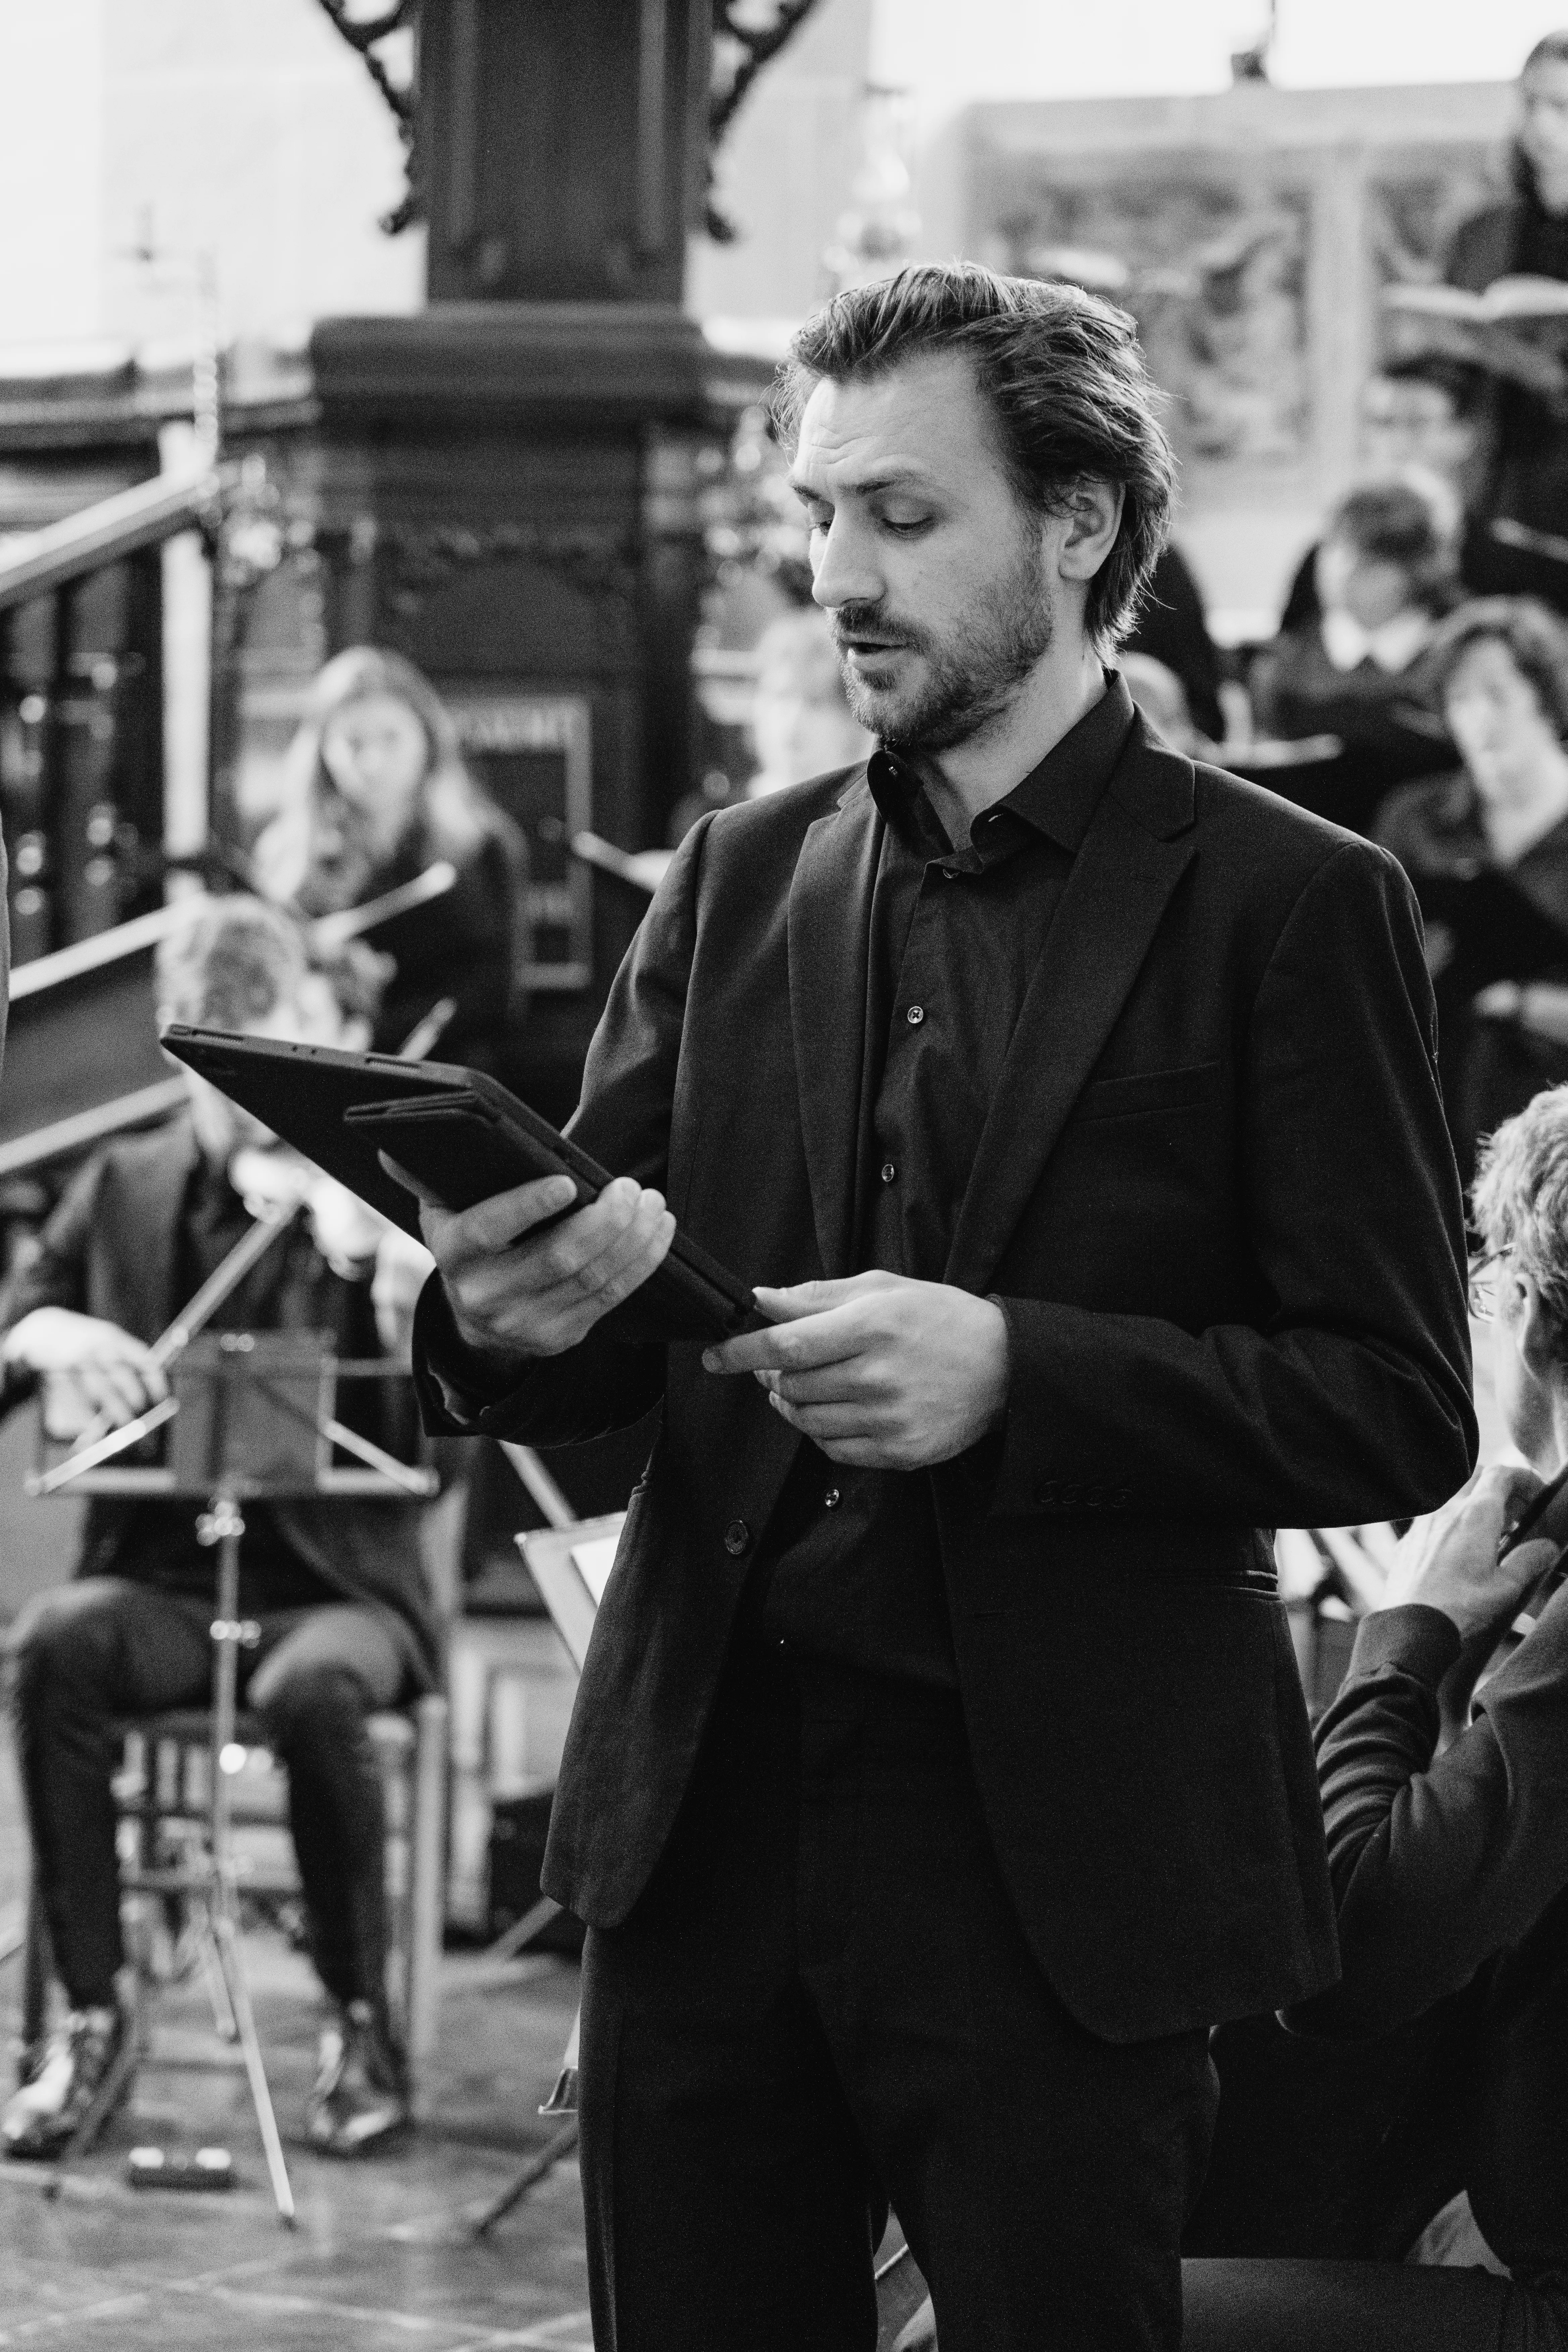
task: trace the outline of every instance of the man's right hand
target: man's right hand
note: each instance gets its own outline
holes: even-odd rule
[[[5,1338],[5,1360],[62,1384],[87,1408],[87,1418],[100,1418],[106,1426],[120,1427],[167,1395],[167,1381],[147,1345],[111,1322],[58,1307],[43,1307],[24,1317]]]
[[[459,1213],[444,1210],[401,1168],[383,1156],[387,1171],[421,1199],[423,1236],[437,1265],[459,1335],[472,1348],[496,1356],[531,1359],[559,1355],[579,1343],[600,1319],[646,1282],[664,1260],[674,1236],[676,1223],[660,1193],[626,1178],[615,1179],[592,1204],[563,1218],[559,1213],[576,1195],[570,1178],[553,1177],[521,1185]]]

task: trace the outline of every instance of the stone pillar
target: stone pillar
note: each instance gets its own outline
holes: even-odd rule
[[[723,442],[736,400],[755,396],[760,373],[718,359],[680,309],[686,237],[701,210],[710,24],[710,0],[427,0],[421,18],[417,168],[429,223],[429,308],[418,316],[327,320],[314,332],[310,362],[320,415],[316,535],[327,566],[327,633],[333,646],[369,637],[398,646],[428,672],[453,708],[473,764],[531,832],[538,947],[530,1013],[513,1075],[542,1109],[564,1113],[574,1100],[582,1055],[636,916],[623,891],[599,888],[566,852],[566,837],[587,826],[628,849],[662,844],[672,807],[692,783],[690,657],[704,567],[698,492],[701,450]]]

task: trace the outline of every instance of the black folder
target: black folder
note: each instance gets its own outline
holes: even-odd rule
[[[164,1048],[258,1118],[279,1138],[380,1213],[416,1236],[420,1233],[418,1202],[380,1164],[382,1150],[409,1171],[447,1210],[461,1210],[526,1181],[564,1172],[576,1185],[575,1208],[593,1202],[613,1175],[489,1076],[456,1066],[279,1042],[175,1024],[163,1033]],[[667,1259],[651,1278],[604,1319],[603,1328],[622,1339],[712,1342],[763,1323],[749,1287],[679,1231]]]

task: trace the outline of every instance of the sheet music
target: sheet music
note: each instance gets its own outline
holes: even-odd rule
[[[574,1547],[571,1556],[574,1566],[592,1596],[596,1607],[601,1603],[614,1562],[618,1542],[618,1534],[596,1538]]]

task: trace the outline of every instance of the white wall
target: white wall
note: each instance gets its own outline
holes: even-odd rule
[[[422,233],[388,240],[375,224],[402,190],[402,155],[394,121],[358,59],[309,0],[0,0],[0,195],[7,231],[0,243],[0,342],[26,342],[73,336],[182,337],[189,327],[189,299],[176,267],[161,284],[130,256],[150,221],[155,242],[178,256],[203,246],[215,256],[226,327],[230,335],[288,336],[317,315],[355,310],[408,311],[423,299]]]
[[[102,79],[105,0],[0,0],[0,341],[74,340],[100,332],[102,325]]]
[[[1071,5],[1069,0],[877,0],[871,62],[878,79],[909,88],[931,125],[979,99],[1045,99],[1205,92],[1227,86],[1230,55],[1256,40],[1266,20],[1266,0],[1095,0],[1094,6]],[[1561,0],[1279,0],[1279,28],[1270,77],[1286,89],[1511,79],[1534,40],[1568,21]]]
[[[719,154],[716,194],[720,204],[742,234],[728,247],[698,236],[689,247],[687,308],[697,318],[800,318],[831,292],[823,265],[861,154],[860,101],[868,68],[873,0],[823,0],[798,34],[755,81]]]

